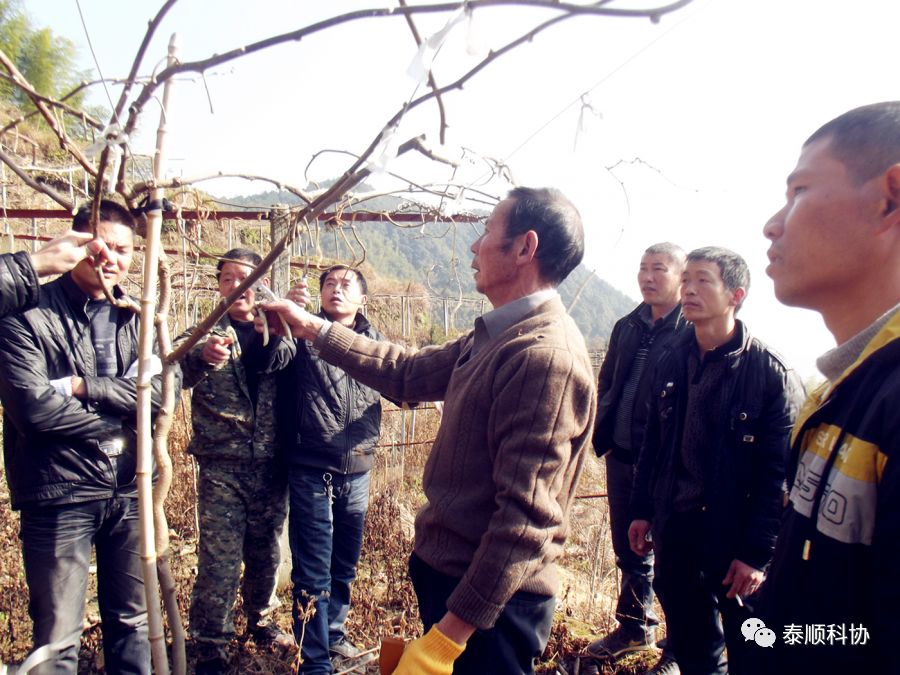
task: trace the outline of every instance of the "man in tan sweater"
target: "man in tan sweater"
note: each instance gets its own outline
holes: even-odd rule
[[[286,319],[296,337],[313,341],[323,359],[341,366],[354,378],[397,400],[445,400],[443,420],[425,469],[423,485],[428,502],[416,517],[415,544],[409,567],[426,635],[408,646],[395,674],[532,674],[534,660],[544,650],[551,626],[558,580],[555,562],[566,538],[569,510],[592,430],[596,396],[593,374],[582,336],[564,309],[556,288],[583,258],[583,228],[577,209],[557,190],[517,188],[492,211],[481,237],[472,245],[476,288],[490,300],[495,309],[476,320],[474,330],[454,341],[417,351],[364,338],[334,322],[330,324],[285,300],[266,305],[271,317],[276,312]],[[308,297],[303,289],[291,296],[303,303]],[[269,319],[270,330],[278,331],[280,321]]]

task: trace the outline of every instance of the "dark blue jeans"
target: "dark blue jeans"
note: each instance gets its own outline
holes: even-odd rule
[[[454,664],[453,675],[531,675],[534,671],[534,662],[543,652],[549,638],[556,602],[554,596],[545,596],[520,591],[511,596],[492,629],[478,630],[468,639],[466,648]],[[425,633],[447,613],[447,602],[460,580],[436,571],[413,553],[410,559],[409,572],[417,597]]]
[[[289,514],[289,539],[292,553],[293,617],[294,633],[299,645],[302,637],[301,653],[303,661],[299,671],[304,674],[326,674],[332,672],[328,646],[341,640],[345,634],[345,623],[350,607],[350,588],[355,576],[362,545],[365,516],[368,508],[369,473],[344,475],[327,473],[320,470],[291,467],[289,474],[290,505]],[[302,615],[313,600],[316,604],[316,613],[304,623]]]
[[[33,622],[33,641],[35,647],[56,642],[82,630],[92,543],[96,549],[98,596],[101,617],[106,671],[112,673],[150,673],[151,662],[144,590],[140,560],[137,498],[116,498],[56,506],[35,506],[21,509],[21,536],[25,571],[30,597],[29,611]],[[59,654],[57,660],[40,665],[33,673],[77,673],[77,644]]]
[[[653,553],[641,557],[631,550],[628,538],[628,530],[631,522],[630,507],[634,468],[632,464],[623,462],[609,454],[606,457],[608,499],[611,537],[617,565],[622,575],[621,586],[616,609],[616,619],[622,627],[630,633],[640,634],[656,627],[660,621],[653,610]]]

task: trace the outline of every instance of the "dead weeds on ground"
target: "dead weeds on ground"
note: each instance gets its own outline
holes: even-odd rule
[[[376,648],[383,636],[417,637],[421,632],[414,595],[406,569],[412,542],[414,513],[422,505],[421,476],[428,448],[439,424],[436,410],[428,408],[416,412],[415,435],[411,436],[412,412],[402,413],[388,404],[384,418],[384,435],[373,475],[373,492],[367,520],[358,579],[353,588],[353,605],[348,624],[351,639],[362,648]],[[559,610],[541,670],[551,674],[556,666],[571,663],[592,637],[610,630],[618,580],[609,542],[606,499],[579,499],[573,508],[570,536],[562,562],[563,576]],[[187,620],[191,590],[196,574],[195,482],[193,465],[185,450],[190,434],[188,421],[189,403],[180,404],[170,443],[176,475],[167,508],[172,538],[171,562],[176,579],[181,615]],[[27,593],[18,543],[18,515],[10,510],[5,480],[0,479],[0,534],[9,543],[0,550],[0,662],[14,663],[22,661],[30,647],[30,621],[27,614]],[[243,635],[245,627],[241,611],[235,612],[239,637],[233,644],[232,673],[289,673],[294,654],[260,649]],[[103,669],[99,616],[94,603],[89,601],[80,657],[80,673],[100,673]],[[588,459],[579,492],[595,493],[604,489],[603,464],[592,455]],[[289,587],[280,592],[281,608],[274,613],[277,624],[287,631],[291,627]],[[646,658],[635,666],[625,659],[608,673],[638,673],[647,667]]]

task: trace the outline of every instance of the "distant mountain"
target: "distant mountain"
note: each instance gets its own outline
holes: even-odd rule
[[[470,265],[472,257],[469,247],[480,234],[481,224],[465,223],[434,222],[408,227],[385,222],[367,222],[356,228],[366,248],[366,262],[372,265],[381,276],[398,280],[410,280],[424,285],[437,295],[472,298],[480,297],[476,291]],[[595,347],[598,341],[608,339],[615,321],[635,307],[636,302],[580,265],[560,287],[560,295],[567,307],[584,284],[571,314],[589,342]],[[267,208],[276,203],[296,204],[300,201],[289,192],[269,191],[248,196],[227,198],[228,203],[253,208]],[[322,253],[343,260],[352,256],[341,238],[326,235],[321,238]],[[393,212],[402,210],[407,203],[393,197],[381,197],[365,202],[365,210]],[[469,309],[456,314],[456,326],[468,325],[480,309],[480,305],[468,304]]]

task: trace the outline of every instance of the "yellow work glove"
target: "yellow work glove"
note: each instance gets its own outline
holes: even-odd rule
[[[437,626],[433,626],[425,636],[410,643],[404,651],[401,659],[392,675],[451,675],[453,670],[453,663],[465,649],[465,645],[460,645],[444,635],[438,630]]]

